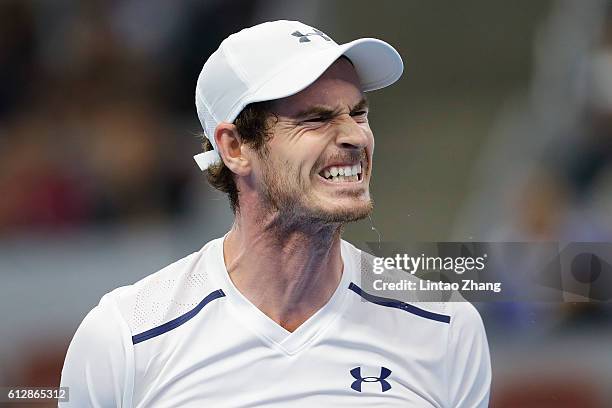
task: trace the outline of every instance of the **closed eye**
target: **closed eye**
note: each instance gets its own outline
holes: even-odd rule
[[[350,115],[353,119],[354,117],[355,122],[362,123],[363,123],[367,122],[368,118],[368,111],[366,110],[358,110],[360,111],[351,112]]]
[[[328,121],[331,118],[324,116],[318,116],[316,117],[308,118],[304,120],[303,119],[303,123],[320,123]]]
[[[328,116],[318,116],[305,119],[303,122],[311,122],[318,123],[325,122],[331,119],[332,115]],[[368,112],[367,110],[360,110],[362,111],[351,112],[350,115],[352,117],[362,117],[367,116]]]

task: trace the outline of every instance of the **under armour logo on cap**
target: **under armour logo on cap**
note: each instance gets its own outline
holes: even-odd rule
[[[378,377],[373,376],[361,377],[361,367],[357,367],[350,370],[351,375],[356,379],[351,385],[351,388],[356,391],[361,392],[362,383],[366,382],[380,382],[382,390],[382,392],[388,391],[391,387],[391,385],[386,379],[391,375],[392,371],[385,367],[381,367],[380,376]]]
[[[307,36],[319,36],[325,40],[326,41],[332,41],[329,37],[319,30],[315,28],[313,33],[302,34],[302,33],[298,31],[294,31],[291,35],[298,37],[299,37],[299,42],[301,43],[306,42],[310,42],[310,40]]]

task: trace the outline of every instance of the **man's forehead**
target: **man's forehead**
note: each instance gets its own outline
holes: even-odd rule
[[[314,82],[308,87],[294,95],[274,101],[274,111],[281,115],[293,116],[305,111],[313,107],[327,108],[331,110],[336,110],[351,109],[365,100],[365,94],[362,92],[359,78],[354,68],[348,59],[342,58],[337,60]]]

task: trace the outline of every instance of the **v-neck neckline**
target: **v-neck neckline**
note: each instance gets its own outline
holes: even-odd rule
[[[229,276],[224,260],[223,249],[224,237],[215,240],[211,248],[211,257],[207,257],[211,268],[207,271],[216,285],[220,286],[226,295],[226,300],[236,318],[271,346],[276,348],[289,355],[295,354],[309,345],[330,326],[345,309],[349,298],[348,293],[348,288],[355,270],[355,262],[346,243],[341,240],[341,254],[343,262],[343,272],[338,286],[326,304],[324,305],[292,332],[288,331],[273,320],[253,304],[237,289]]]

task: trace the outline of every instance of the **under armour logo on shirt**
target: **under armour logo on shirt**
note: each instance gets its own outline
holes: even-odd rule
[[[331,39],[322,32],[320,30],[314,29],[314,32],[312,33],[303,34],[298,31],[293,32],[291,35],[298,37],[299,37],[299,42],[301,43],[306,42],[310,42],[310,40],[307,36],[319,36],[325,40],[326,41],[331,41]]]
[[[381,367],[380,377],[371,376],[363,377],[361,375],[361,367],[357,367],[350,370],[351,375],[356,379],[351,385],[351,388],[356,391],[361,392],[362,383],[366,382],[380,382],[382,390],[382,392],[388,391],[391,387],[391,385],[386,379],[391,375],[392,371],[385,367]]]

